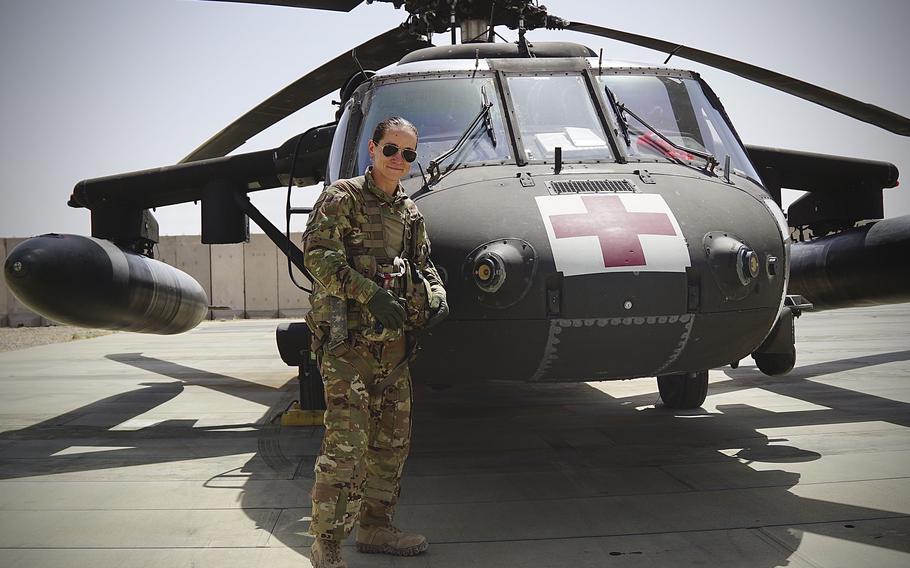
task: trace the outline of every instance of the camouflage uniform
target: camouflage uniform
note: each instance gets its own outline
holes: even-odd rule
[[[375,276],[378,269],[399,255],[407,258],[421,270],[433,295],[445,297],[438,274],[429,259],[430,246],[422,216],[399,184],[393,196],[386,195],[374,184],[368,168],[365,176],[339,181],[325,189],[315,205],[304,236],[305,265],[315,280],[307,322],[314,334],[326,394],[325,435],[315,467],[315,481],[312,492],[312,520],[309,531],[312,536],[342,541],[358,520],[362,526],[390,525],[400,490],[400,478],[410,443],[411,384],[408,368],[409,340],[404,334],[379,342],[371,332],[374,322],[365,305],[380,288]],[[332,317],[347,319],[347,341],[331,343],[329,331]],[[332,304],[343,307],[342,314],[332,309]]]

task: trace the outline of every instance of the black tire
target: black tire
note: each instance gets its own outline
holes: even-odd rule
[[[326,408],[324,388],[324,384],[318,371],[312,370],[308,373],[304,375],[304,368],[300,366],[298,379],[300,390],[300,408],[306,410],[323,410]]]
[[[708,370],[697,372],[657,376],[659,392],[664,406],[674,409],[693,409],[701,407],[707,397],[708,377]]]
[[[796,350],[786,353],[754,353],[752,356],[759,370],[766,375],[773,376],[777,376],[786,374],[794,368],[796,360]]]

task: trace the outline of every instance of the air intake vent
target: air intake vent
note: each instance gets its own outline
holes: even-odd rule
[[[637,187],[632,183],[626,180],[569,180],[567,181],[559,181],[545,182],[550,192],[555,194],[586,193],[598,193],[637,192]]]

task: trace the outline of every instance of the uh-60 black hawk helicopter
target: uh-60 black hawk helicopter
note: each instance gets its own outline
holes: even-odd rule
[[[883,220],[882,189],[897,185],[897,168],[887,163],[742,145],[717,96],[697,74],[682,69],[608,61],[585,46],[572,43],[531,43],[525,33],[534,28],[568,29],[645,46],[731,72],[905,136],[910,134],[910,119],[747,63],[664,41],[556,17],[529,0],[386,0],[408,11],[407,21],[310,72],[232,123],[176,165],[78,182],[69,204],[91,210],[92,237],[50,234],[24,241],[5,262],[6,282],[21,301],[51,319],[76,325],[154,333],[178,333],[196,326],[209,312],[203,288],[189,276],[150,257],[159,232],[150,208],[201,200],[203,243],[246,242],[251,218],[301,270],[301,250],[249,203],[248,192],[287,185],[305,186],[359,175],[368,164],[367,141],[377,122],[392,115],[406,116],[420,131],[418,166],[403,183],[429,222],[433,260],[446,281],[452,313],[447,321],[422,337],[423,352],[411,367],[416,380],[448,385],[467,380],[580,381],[656,376],[664,404],[676,408],[700,407],[707,395],[708,369],[737,362],[750,354],[765,374],[785,374],[795,363],[793,319],[813,303],[816,309],[910,301],[910,216]],[[225,156],[255,134],[340,87],[340,106],[333,122],[312,128],[275,149]],[[321,382],[307,371],[296,326],[282,328],[278,344],[287,363],[301,365],[302,389],[312,405],[318,404]],[[278,0],[253,3],[349,11],[361,1]],[[782,215],[780,187],[809,191]],[[495,25],[519,30],[517,43],[495,42]],[[451,45],[431,46],[432,34],[452,33]],[[289,206],[288,215],[310,211]]]

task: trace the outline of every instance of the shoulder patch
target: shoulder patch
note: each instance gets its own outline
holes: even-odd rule
[[[349,198],[355,204],[360,204],[363,200],[364,196],[363,187],[364,178],[362,176],[358,178],[344,179],[338,180],[324,191],[330,192],[339,203]]]
[[[351,192],[359,192],[364,186],[365,178],[363,176],[355,178],[343,179],[335,181],[329,188],[333,187],[339,189]]]
[[[338,187],[330,187],[325,190],[325,205],[339,205],[350,198],[350,194],[346,191]]]

